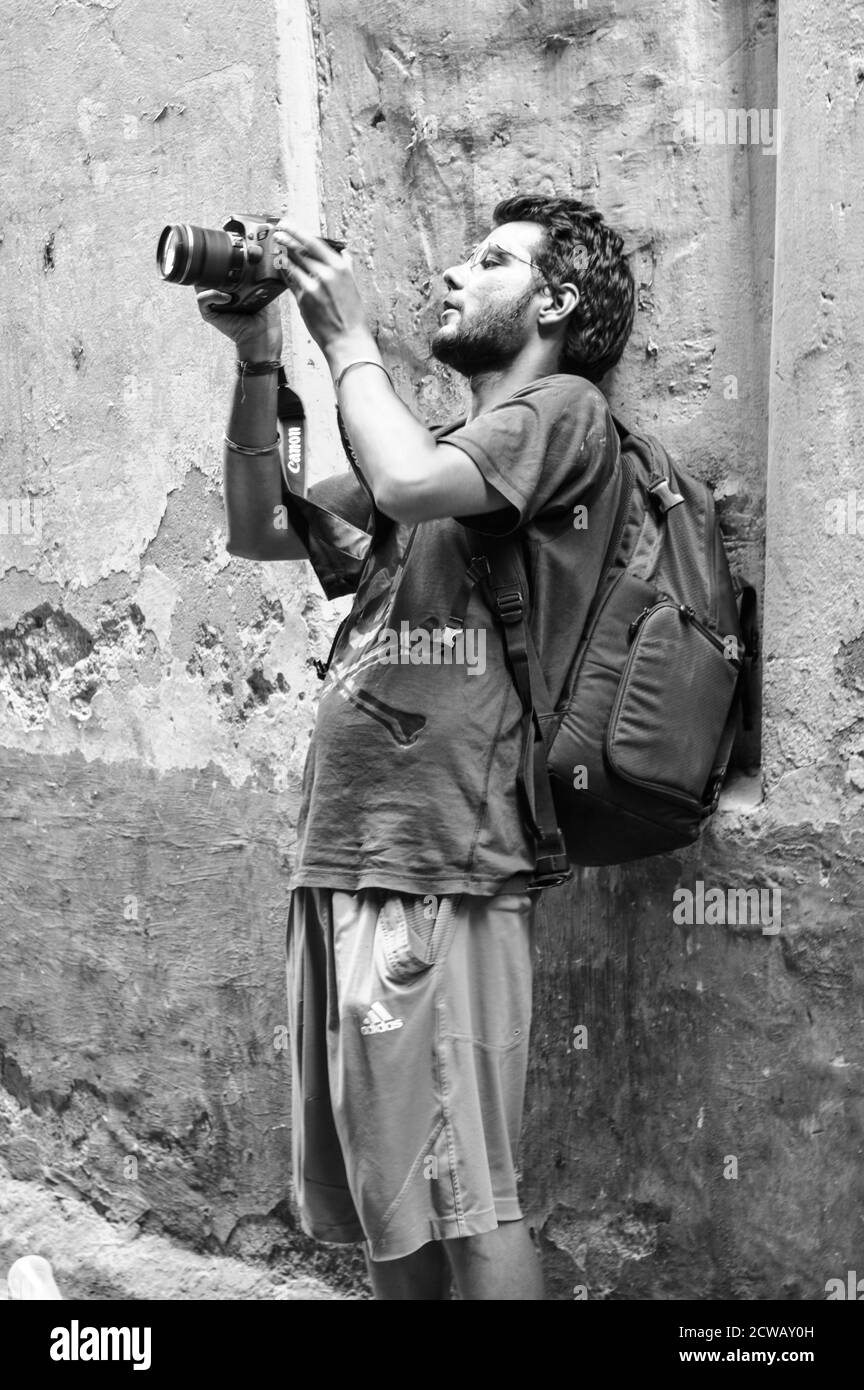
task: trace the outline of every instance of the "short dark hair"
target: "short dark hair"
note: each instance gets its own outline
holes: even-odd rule
[[[595,209],[572,197],[529,195],[517,195],[500,201],[493,211],[493,227],[512,221],[534,221],[545,228],[544,242],[536,257],[538,266],[553,284],[574,281],[580,292],[580,300],[571,317],[562,350],[561,371],[583,376],[596,384],[620,359],[632,328],[635,311],[635,283],[623,251],[623,240]]]

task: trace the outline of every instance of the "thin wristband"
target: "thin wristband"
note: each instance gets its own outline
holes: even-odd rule
[[[260,447],[252,447],[240,445],[231,440],[225,433],[224,439],[229,448],[239,454],[252,456],[268,454],[278,449],[281,442],[281,436],[277,433],[277,438],[272,444]]]
[[[334,380],[334,387],[338,390],[346,374],[356,367],[364,365],[372,365],[383,371],[391,385],[391,388],[395,389],[391,376],[383,364],[370,359],[363,359],[351,362],[345,367],[342,370]]]
[[[272,360],[265,361],[249,360],[243,360],[241,359],[237,361],[238,372],[241,376],[250,375],[263,375],[274,371],[278,371],[282,365],[280,361]]]

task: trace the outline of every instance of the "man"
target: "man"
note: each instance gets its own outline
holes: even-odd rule
[[[517,793],[523,716],[498,629],[471,566],[478,535],[522,535],[531,590],[531,622],[553,698],[567,674],[556,665],[555,629],[584,622],[614,511],[619,440],[598,382],[620,357],[632,326],[635,287],[618,238],[597,212],[570,198],[509,198],[495,209],[492,230],[466,260],[444,272],[447,294],[431,350],[469,381],[468,417],[432,433],[396,395],[364,316],[348,256],[283,220],[278,231],[288,285],[333,374],[339,406],[357,464],[350,488],[320,483],[309,496],[371,514],[372,540],[350,614],[334,649],[307,761],[288,927],[289,1020],[293,1050],[294,1180],[304,1228],[324,1241],[365,1241],[372,1285],[379,1299],[447,1298],[451,1275],[462,1299],[542,1299],[541,1270],[519,1206],[515,1157],[522,1115],[531,1006],[534,847]],[[283,346],[276,307],[247,318],[209,312],[216,294],[199,294],[203,315],[235,340],[239,358],[252,364],[238,384],[227,437],[229,454],[272,449],[276,422],[275,364]],[[285,558],[308,553],[297,539]]]

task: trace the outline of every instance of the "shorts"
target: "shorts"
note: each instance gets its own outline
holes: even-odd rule
[[[536,896],[527,892],[486,897],[463,895],[417,897],[374,888],[350,892],[300,886],[292,891],[287,933],[287,975],[292,1064],[292,1148],[295,1192],[304,1231],[318,1239],[335,1243],[366,1241],[373,1260],[402,1258],[430,1241],[479,1234],[521,1217],[515,1159],[521,1127],[531,1018],[532,936]]]

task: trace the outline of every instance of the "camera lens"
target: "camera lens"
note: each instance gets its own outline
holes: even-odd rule
[[[159,272],[166,281],[179,284],[197,284],[206,289],[230,289],[239,282],[247,257],[244,238],[237,233],[185,224],[172,224],[164,228],[159,239],[156,256]]]
[[[166,229],[167,236],[163,236],[164,245],[160,240],[160,248],[157,254],[163,277],[169,280],[176,277],[178,270],[178,255],[180,255],[182,264],[184,254],[184,242],[182,234],[182,228],[174,226]]]

